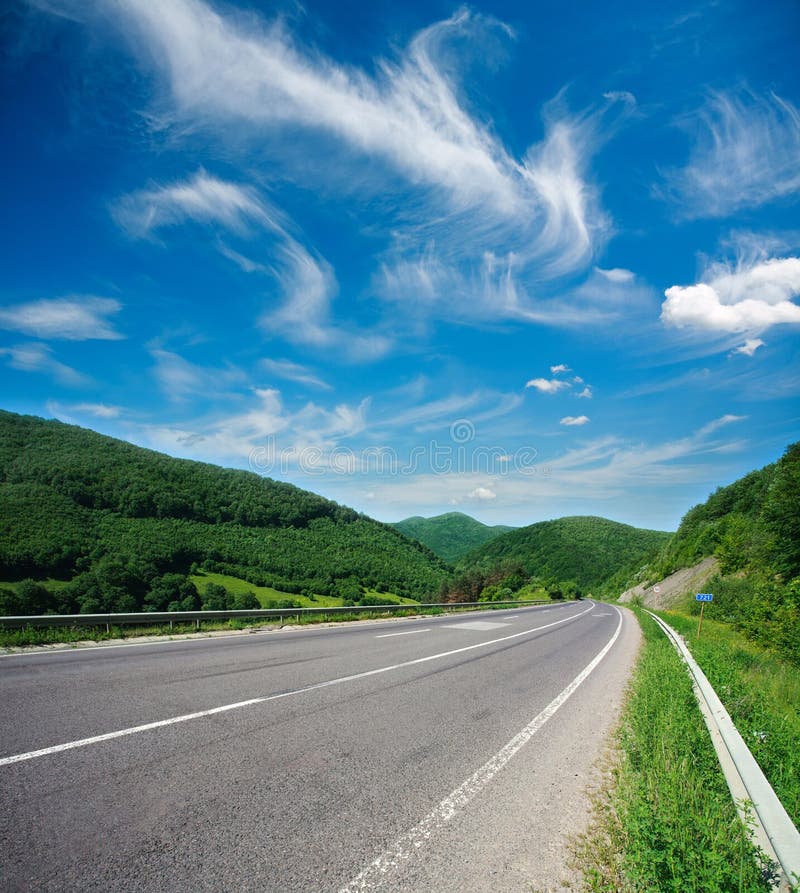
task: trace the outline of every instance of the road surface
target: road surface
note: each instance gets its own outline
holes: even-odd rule
[[[585,821],[584,787],[615,715],[638,644],[638,624],[626,613],[606,605],[576,602],[552,606],[319,628],[305,627],[237,636],[0,657],[0,887],[5,891],[321,891],[377,890],[452,893],[556,890],[565,876],[565,838]]]

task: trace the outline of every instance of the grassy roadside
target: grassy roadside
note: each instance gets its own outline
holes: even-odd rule
[[[706,617],[703,622],[701,638],[697,637],[697,618],[678,612],[661,612],[660,616],[683,636],[691,652],[700,665],[731,716],[733,721],[795,824],[800,827],[800,676],[797,669],[724,623]]]
[[[584,890],[593,893],[641,893],[648,891],[683,893],[754,893],[770,889],[756,861],[756,855],[740,822],[696,702],[688,676],[674,648],[649,616],[637,611],[645,638],[616,741],[616,747],[603,789],[595,797],[592,827],[574,845],[575,858],[584,875]]]

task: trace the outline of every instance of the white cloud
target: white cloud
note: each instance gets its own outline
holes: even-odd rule
[[[596,266],[595,270],[598,274],[610,282],[617,284],[623,284],[632,282],[635,278],[635,274],[629,270],[621,268],[605,269]]]
[[[551,366],[550,369],[551,373],[555,375],[565,373],[571,371],[569,366],[562,364]]]
[[[163,126],[173,125],[183,133],[210,129],[228,145],[231,157],[248,146],[247,163],[252,164],[254,142],[267,146],[271,169],[310,188],[381,196],[403,192],[395,218],[380,228],[390,244],[383,256],[377,296],[412,307],[422,317],[435,313],[446,318],[513,319],[557,325],[587,325],[604,317],[600,305],[573,310],[567,301],[547,298],[546,283],[584,271],[613,229],[589,173],[591,159],[636,103],[628,92],[607,93],[596,109],[571,115],[561,94],[543,109],[544,137],[518,158],[499,138],[488,114],[478,112],[468,99],[470,83],[462,83],[459,52],[467,41],[485,47],[487,32],[505,35],[511,30],[494,19],[464,10],[419,32],[405,48],[365,69],[351,67],[302,44],[282,23],[270,24],[254,15],[234,15],[199,0],[173,0],[168,4],[139,0],[107,5],[105,12],[145,62],[160,70],[165,90],[162,104],[151,113]],[[200,179],[166,195],[155,189],[117,207],[118,218],[133,232],[150,232],[154,226],[176,225],[183,217],[212,219],[244,232],[255,212],[246,192],[220,190],[211,179]],[[294,305],[287,307],[285,332],[294,331],[298,343],[317,344],[320,333],[311,325],[290,329]],[[388,348],[384,337],[363,340],[357,347],[364,356],[379,355]],[[76,0],[60,0],[57,6],[87,20],[92,17]],[[245,270],[257,262],[239,252],[221,249]],[[452,302],[454,280],[468,286],[469,300]],[[490,268],[482,259],[488,255],[498,259]]]
[[[49,375],[62,385],[73,387],[82,387],[91,384],[91,379],[74,369],[55,359],[49,346],[42,343],[31,342],[8,348],[0,348],[0,356],[7,358],[8,365],[16,370],[28,372],[38,372]]]
[[[593,395],[592,390],[590,386],[586,386],[581,392],[576,395],[579,399],[591,399]]]
[[[672,194],[681,204],[683,213],[691,217],[722,217],[746,207],[755,207],[800,191],[800,111],[790,102],[772,93],[762,97],[746,89],[737,93],[714,92],[701,110],[683,123],[696,139],[687,167],[668,174],[668,184]]]
[[[765,342],[760,339],[747,339],[744,344],[736,348],[732,352],[732,354],[741,354],[752,357],[759,348],[765,346]]]
[[[569,382],[563,380],[555,379],[549,380],[541,378],[538,378],[527,381],[525,388],[534,388],[542,393],[553,394],[565,389],[569,389],[571,386]]]
[[[37,300],[0,309],[0,328],[16,331],[39,338],[67,340],[118,340],[123,338],[108,321],[107,317],[120,312],[121,304],[116,300],[89,295],[76,295],[62,298]]]
[[[284,294],[284,303],[276,310],[265,313],[258,322],[266,331],[279,334],[289,342],[316,347],[335,347],[341,349],[341,358],[353,361],[368,361],[377,359],[388,353],[392,346],[391,339],[379,333],[360,333],[330,323],[330,305],[338,288],[332,268],[322,258],[315,258],[298,242],[288,236],[278,252],[282,260],[279,281]]]
[[[331,386],[313,373],[305,366],[286,360],[278,360],[266,358],[261,361],[260,365],[268,372],[284,379],[324,390],[331,390]]]
[[[98,418],[109,419],[118,418],[122,411],[120,407],[101,403],[81,403],[71,407],[72,411],[87,414]]]
[[[800,259],[792,257],[780,259],[769,259],[750,265],[739,265],[733,270],[719,265],[711,268],[706,275],[708,280],[692,286],[674,286],[666,290],[661,316],[662,321],[670,326],[728,333],[745,332],[756,334],[781,323],[800,323],[800,307],[790,299],[800,294]]]
[[[482,501],[489,501],[497,499],[497,494],[492,490],[486,487],[481,486],[476,488],[469,493],[467,498]]]
[[[560,424],[564,426],[583,426],[591,420],[586,416],[582,415],[577,417],[569,416],[565,417],[560,420]]]
[[[318,347],[346,347],[346,358],[357,361],[374,360],[390,351],[391,341],[385,335],[356,332],[330,322],[330,305],[338,289],[333,270],[323,258],[316,257],[289,232],[289,223],[279,211],[253,188],[221,180],[201,170],[191,178],[131,194],[121,199],[114,208],[114,217],[134,237],[146,237],[163,228],[193,222],[219,225],[252,241],[258,239],[261,250],[269,253],[271,263],[260,265],[218,240],[217,249],[246,272],[264,272],[273,275],[284,297],[282,305],[262,315],[260,325],[270,333],[278,334],[293,343]]]
[[[727,414],[708,423],[698,431],[698,436],[704,437],[730,424],[745,420],[747,416],[739,416],[731,414]]]
[[[192,363],[176,353],[153,347],[150,352],[155,362],[152,372],[165,395],[171,402],[181,402],[196,396],[212,397],[221,395],[232,385],[243,382],[244,376],[240,371],[232,367],[225,369],[209,368]]]
[[[263,202],[250,188],[221,180],[209,175],[202,169],[189,179],[137,192],[121,198],[111,210],[117,222],[133,236],[142,238],[159,229],[183,224],[190,220],[205,223],[218,223],[234,231],[244,232],[250,222],[275,230],[281,230]]]
[[[314,52],[305,51],[281,26],[225,17],[200,0],[175,0],[166,6],[143,0],[131,0],[119,9],[120,24],[163,69],[178,114],[190,120],[227,126],[231,120],[243,121],[264,132],[295,124],[349,146],[350,151],[380,158],[411,180],[447,189],[457,207],[484,201],[505,211],[517,205],[516,166],[488,130],[470,117],[460,104],[453,87],[434,62],[441,44],[449,35],[464,36],[489,22],[463,11],[418,33],[399,62],[380,61],[377,77],[339,64]]]

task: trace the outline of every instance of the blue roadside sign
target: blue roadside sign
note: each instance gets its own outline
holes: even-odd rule
[[[713,602],[713,594],[709,593],[697,593],[696,596],[696,601],[707,602]]]

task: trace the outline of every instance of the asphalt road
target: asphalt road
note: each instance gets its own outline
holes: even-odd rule
[[[585,821],[584,786],[618,707],[639,639],[636,622],[615,608],[583,602],[548,607],[324,628],[302,628],[240,636],[0,657],[0,888],[4,891],[358,891],[517,891],[558,889],[565,871],[565,838]]]

